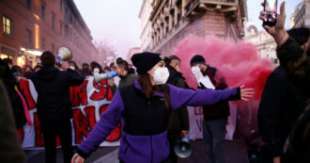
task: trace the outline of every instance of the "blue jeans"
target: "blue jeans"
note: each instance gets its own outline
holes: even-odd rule
[[[207,146],[207,158],[208,158],[207,162],[210,163],[225,163],[224,147],[224,143],[226,131],[226,127],[227,119],[225,118],[226,119],[211,120],[202,122],[204,123],[203,131],[204,141],[206,142]]]

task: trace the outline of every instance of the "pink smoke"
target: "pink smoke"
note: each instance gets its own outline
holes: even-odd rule
[[[257,51],[256,47],[252,44],[241,41],[236,43],[236,42],[222,40],[218,38],[212,37],[206,38],[202,38],[195,36],[189,36],[180,42],[175,49],[174,53],[182,59],[181,68],[184,75],[186,79],[190,86],[196,88],[197,85],[193,76],[191,70],[189,63],[192,56],[196,54],[200,54],[204,56],[208,64],[217,68],[224,76],[229,86],[231,87],[243,85],[254,88],[256,92],[256,100],[260,99],[261,94],[265,84],[267,78],[275,66],[268,60],[260,58]]]

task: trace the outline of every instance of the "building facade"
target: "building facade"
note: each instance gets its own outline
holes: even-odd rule
[[[303,0],[296,8],[294,13],[292,17],[292,26],[295,27],[310,27],[310,0]]]
[[[141,23],[141,28],[142,30],[140,36],[141,43],[140,45],[141,49],[142,49],[146,50],[151,48],[152,38],[151,33],[152,35],[152,28],[151,21],[149,20],[152,10],[152,6],[151,4],[153,0],[143,0],[139,14],[139,18]]]
[[[279,63],[278,59],[276,55],[276,49],[277,45],[272,36],[265,31],[258,31],[257,27],[256,27],[253,25],[249,25],[246,27],[244,40],[251,43],[256,46],[260,56],[263,58],[269,59],[270,60],[274,63],[277,64]]]
[[[0,15],[1,19],[0,30],[0,50],[1,58],[9,57],[13,59],[17,64],[21,66],[25,64],[32,65],[36,64],[36,60],[43,50],[49,50],[57,54],[57,49],[63,46],[70,48],[74,56],[73,59],[79,63],[84,62],[88,62],[97,55],[97,51],[92,42],[92,37],[89,29],[85,23],[73,1],[74,0],[0,0]]]
[[[116,54],[115,49],[111,45],[106,42],[94,42],[95,45],[98,51],[99,56],[95,58],[97,59],[93,61],[95,61],[102,65],[107,66],[111,64],[116,58]]]
[[[144,12],[150,12],[148,20],[150,24],[150,27],[144,23],[144,29],[150,29],[142,31],[142,36],[145,36],[140,40],[144,43],[145,37],[151,40],[147,46],[142,44],[142,50],[151,50],[163,53],[171,53],[173,49],[178,43],[182,39],[191,34],[203,37],[211,35],[227,39],[240,40],[244,35],[243,26],[243,22],[247,15],[246,0],[148,0],[144,0],[144,5],[141,10],[146,15],[148,15]],[[145,4],[151,4],[151,9],[145,9],[148,5]],[[144,21],[147,18],[143,18]]]

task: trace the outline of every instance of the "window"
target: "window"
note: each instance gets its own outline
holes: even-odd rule
[[[6,35],[10,35],[12,32],[12,27],[13,25],[11,19],[5,16],[2,17],[3,29],[3,33],[8,34]]]
[[[69,36],[69,29],[68,25],[65,25],[65,35],[66,37]]]
[[[53,53],[56,52],[55,44],[53,42],[51,45],[51,49]]]
[[[33,49],[33,34],[31,30],[29,29],[26,30],[27,37],[25,38],[27,38],[26,42],[27,48],[32,49]]]
[[[70,23],[73,24],[73,17],[74,16],[70,15]]]
[[[56,18],[55,13],[52,12],[51,21],[51,27],[54,32],[55,30],[55,20]]]
[[[41,7],[41,16],[43,20],[45,20],[46,12],[46,3],[44,2],[42,2]]]
[[[60,0],[60,11],[64,10],[63,9],[63,0]]]
[[[62,37],[63,33],[63,22],[61,21],[59,21],[59,25],[60,29],[59,27],[60,31],[60,34]]]
[[[33,9],[32,8],[32,0],[26,0],[26,5],[29,10]]]

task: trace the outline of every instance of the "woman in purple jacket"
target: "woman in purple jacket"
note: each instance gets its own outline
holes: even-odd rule
[[[169,72],[158,54],[154,53],[145,52],[137,54],[132,57],[132,61],[137,70],[139,77],[132,85],[118,90],[114,96],[112,102],[109,106],[108,111],[102,114],[100,120],[82,144],[78,147],[77,152],[72,159],[72,163],[83,163],[88,156],[97,149],[99,145],[109,134],[120,121],[122,122],[123,130],[121,138],[119,153],[119,158],[121,163],[164,163],[168,161],[169,149],[169,145],[167,137],[167,130],[169,115],[171,109],[181,108],[183,106],[195,106],[210,105],[219,102],[229,100],[236,100],[241,99],[246,101],[253,97],[254,90],[244,87],[214,91],[209,89],[201,90],[195,90],[178,88],[165,83],[169,76]]]

